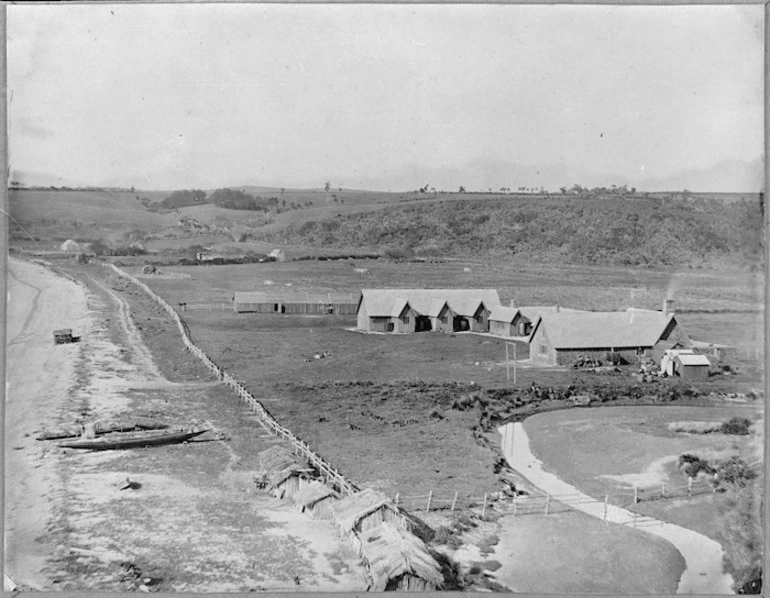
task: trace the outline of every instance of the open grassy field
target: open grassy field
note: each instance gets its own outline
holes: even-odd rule
[[[504,530],[491,558],[503,564],[493,577],[514,592],[529,593],[573,594],[578,587],[580,593],[610,595],[673,594],[684,566],[683,558],[670,544],[656,537],[619,526],[609,526],[580,512],[573,511],[549,515],[531,515],[505,518]],[[554,568],[554,563],[562,563],[557,572]]]
[[[690,528],[721,541],[717,515],[721,504],[725,504],[727,497],[720,493],[666,500],[645,500],[633,506],[633,487],[638,485],[641,497],[655,498],[664,486],[672,493],[676,487],[681,498],[688,477],[678,469],[678,456],[687,453],[697,455],[713,464],[737,454],[747,462],[756,462],[762,456],[764,419],[762,404],[750,403],[718,407],[688,407],[671,405],[655,407],[615,407],[542,413],[527,419],[525,424],[532,449],[547,469],[586,493],[599,498],[608,495],[611,501],[642,513]],[[725,421],[736,416],[753,420],[752,433],[747,436],[726,435],[721,433],[693,434],[670,431],[669,424],[676,421]]]

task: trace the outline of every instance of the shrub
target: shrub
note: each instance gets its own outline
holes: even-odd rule
[[[726,483],[734,485],[740,488],[745,487],[749,481],[757,477],[756,472],[750,468],[746,462],[740,456],[733,456],[726,460],[719,463],[717,467],[716,471],[720,484]]]
[[[443,526],[436,530],[432,541],[436,544],[445,545],[452,549],[458,549],[462,544],[462,542],[454,529],[444,526]]]
[[[749,419],[742,417],[733,417],[722,425],[721,432],[725,434],[740,435],[748,435],[751,422]]]
[[[707,474],[713,474],[715,470],[707,461],[695,455],[689,454],[682,454],[679,458],[679,467],[689,478],[695,478],[700,472],[704,472]]]

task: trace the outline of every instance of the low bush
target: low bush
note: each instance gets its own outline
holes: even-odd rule
[[[716,469],[716,472],[720,485],[727,484],[731,484],[739,488],[745,487],[751,480],[757,477],[757,473],[739,456],[733,456],[726,460],[719,463]]]
[[[733,417],[721,426],[721,432],[725,434],[740,435],[748,435],[751,422],[749,419],[742,417]]]
[[[679,422],[671,422],[668,426],[669,431],[674,432],[680,432],[696,434],[705,434],[723,431],[724,423],[720,422],[685,421]]]

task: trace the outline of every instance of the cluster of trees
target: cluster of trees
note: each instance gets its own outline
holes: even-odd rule
[[[209,195],[204,191],[199,189],[181,190],[175,191],[165,198],[158,204],[152,204],[145,198],[136,198],[151,211],[175,210],[184,207],[207,204],[211,204],[228,209],[267,212],[272,212],[276,213],[287,210],[306,208],[311,206],[314,202],[310,201],[299,204],[275,197],[267,197],[255,196],[238,189],[225,188],[215,190]]]
[[[398,247],[420,256],[426,248],[442,255],[462,255],[486,253],[511,254],[534,261],[637,266],[732,264],[760,263],[763,240],[761,210],[756,202],[722,203],[707,199],[662,201],[654,198],[643,198],[630,202],[620,199],[562,198],[542,199],[514,202],[488,202],[456,201],[405,207],[395,206],[384,211],[348,215],[334,219],[293,225],[263,238],[274,242],[295,243],[319,247]]]
[[[163,199],[161,203],[165,208],[174,209],[195,205],[201,205],[207,203],[206,192],[198,189],[193,189],[191,190],[179,190],[175,191],[170,195]]]
[[[636,194],[636,188],[631,186],[630,190],[627,185],[617,186],[613,184],[609,187],[599,187],[589,188],[576,184],[569,188],[564,186],[559,189],[562,194],[567,194],[583,196],[617,196],[621,197]]]

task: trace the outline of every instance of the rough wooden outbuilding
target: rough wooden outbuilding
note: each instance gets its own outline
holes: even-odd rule
[[[355,315],[359,297],[349,293],[311,292],[298,292],[275,293],[256,292],[235,292],[233,298],[233,310],[238,313],[246,313],[250,312],[261,313],[320,315]]]
[[[285,447],[275,446],[258,453],[261,469],[261,478],[266,490],[276,497],[281,498],[292,497],[317,476],[315,470]]]
[[[360,534],[361,554],[368,565],[370,577],[369,591],[432,591],[441,589],[444,580],[439,563],[430,553],[425,543],[409,531],[389,523],[385,523]]]
[[[306,512],[312,514],[315,518],[324,519],[330,518],[328,507],[337,502],[340,496],[338,492],[326,485],[318,481],[311,481],[294,494],[292,498],[297,509],[301,512]]]
[[[372,529],[384,523],[389,523],[404,529],[410,529],[411,526],[407,515],[388,497],[370,487],[359,492],[350,495],[334,504],[329,506],[329,511],[333,520],[337,523],[343,536],[359,533]]]

